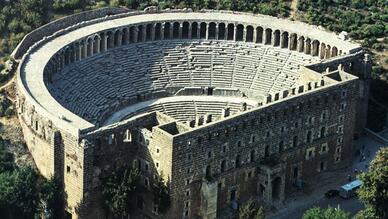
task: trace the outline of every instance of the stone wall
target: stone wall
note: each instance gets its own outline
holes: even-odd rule
[[[200,188],[199,184],[206,179],[211,183],[217,181],[221,189],[218,209],[231,205],[230,192],[235,191],[236,200],[245,200],[260,193],[256,183],[258,173],[254,167],[258,165],[269,165],[274,160],[281,160],[285,162],[284,172],[278,172],[281,186],[285,184],[291,188],[295,180],[292,176],[292,166],[301,165],[297,178],[306,181],[320,172],[336,169],[340,166],[349,164],[351,160],[354,122],[355,118],[355,107],[358,103],[358,81],[352,81],[340,86],[335,86],[319,93],[312,93],[286,100],[279,101],[275,104],[218,122],[194,129],[185,133],[181,133],[174,138],[173,152],[172,181],[171,187],[175,205],[174,207],[175,215],[184,215],[187,209],[189,218],[199,213],[194,209],[200,209],[201,202],[195,197],[200,190],[190,190],[194,188]],[[264,182],[260,182],[268,190],[261,196],[264,201],[271,203],[277,201],[272,196],[271,185]],[[275,162],[274,167],[282,169],[280,165]],[[190,191],[190,195],[185,197],[186,191]],[[223,168],[223,161],[227,161]],[[276,175],[272,180],[276,182]],[[279,197],[281,201],[284,195]]]

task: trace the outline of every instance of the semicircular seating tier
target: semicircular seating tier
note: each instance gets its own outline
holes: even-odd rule
[[[111,111],[112,107],[138,95],[164,91],[170,87],[203,87],[234,88],[253,91],[264,96],[269,93],[274,93],[284,89],[289,89],[295,85],[299,77],[298,71],[301,66],[318,61],[318,58],[294,51],[256,43],[221,41],[202,41],[173,40],[169,41],[158,41],[130,44],[112,49],[107,52],[98,54],[66,66],[63,70],[53,75],[48,86],[50,92],[60,103],[71,111],[93,123],[99,122],[99,117],[107,111]]]

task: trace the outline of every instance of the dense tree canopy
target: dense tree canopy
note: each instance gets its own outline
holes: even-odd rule
[[[135,200],[134,198],[136,193],[139,192],[139,183],[140,179],[139,170],[127,167],[122,167],[115,170],[108,175],[102,179],[102,193],[105,201],[105,205],[111,213],[117,217],[122,217],[127,216],[134,210],[135,206]]]
[[[248,200],[247,202],[240,207],[239,212],[239,219],[264,219],[265,217],[263,207],[257,207],[253,201],[252,200]]]
[[[350,214],[338,208],[335,208],[329,207],[325,209],[319,208],[320,207],[315,207],[306,211],[303,215],[302,219],[351,219]]]
[[[358,191],[358,196],[361,201],[365,203],[367,209],[363,211],[359,214],[364,216],[364,218],[388,218],[388,154],[388,148],[386,147],[379,150],[375,158],[370,165],[369,171],[362,173],[358,178],[364,183]]]

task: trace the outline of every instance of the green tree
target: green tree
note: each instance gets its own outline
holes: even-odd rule
[[[265,217],[263,207],[256,207],[254,202],[252,200],[248,200],[245,204],[240,207],[239,212],[239,219],[264,219]]]
[[[154,184],[153,189],[154,203],[158,205],[158,212],[162,214],[166,212],[170,206],[171,202],[170,198],[169,189],[168,187],[161,176],[159,177],[157,177],[156,181]]]
[[[106,177],[102,178],[102,193],[105,201],[105,205],[112,214],[117,217],[124,217],[129,215],[133,210],[135,206],[134,201],[135,194],[139,191],[139,184],[140,178],[139,171],[136,169],[126,167],[122,167],[115,170]]]
[[[12,171],[14,168],[14,158],[13,154],[7,151],[6,151],[3,139],[0,139],[0,173],[8,171]]]
[[[11,172],[6,172],[0,173],[0,218],[8,218],[11,214],[13,218],[32,218],[37,212],[39,200],[37,186],[38,174],[30,167],[23,167]]]
[[[314,207],[306,211],[303,215],[302,219],[349,219],[351,218],[349,213],[342,210],[338,208],[335,208],[329,207],[325,209],[322,209],[318,207]]]
[[[388,216],[388,157],[388,148],[384,147],[379,150],[375,158],[370,165],[369,171],[363,173],[358,176],[363,183],[357,193],[360,200],[366,205],[366,209],[359,214],[362,215],[366,218],[387,218]]]
[[[58,177],[53,176],[49,179],[43,179],[43,181],[39,187],[40,192],[41,210],[43,212],[47,219],[56,218],[62,218],[63,214],[64,204],[63,188],[61,183]]]

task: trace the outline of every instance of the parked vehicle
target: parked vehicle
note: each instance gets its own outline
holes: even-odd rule
[[[339,194],[341,197],[347,199],[353,197],[355,195],[355,191],[362,185],[362,181],[358,180],[355,180],[351,182],[342,186],[341,186]]]
[[[333,189],[331,190],[330,190],[325,193],[325,197],[327,198],[331,198],[335,197],[339,195],[339,190]]]

